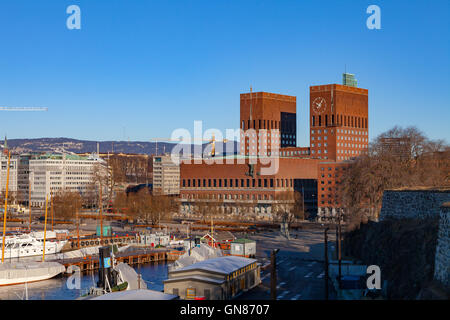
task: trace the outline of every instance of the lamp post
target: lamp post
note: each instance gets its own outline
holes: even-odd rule
[[[277,276],[276,271],[276,255],[279,251],[279,249],[273,249],[271,253],[271,298],[272,300],[276,300],[277,295],[276,294]]]
[[[341,286],[341,259],[342,261],[341,252],[341,213],[339,213],[338,216],[338,236],[337,240],[338,248],[338,275],[339,279],[338,283],[339,285],[339,289]]]
[[[325,288],[325,300],[328,300],[328,257],[328,240],[327,233],[329,229],[329,227],[326,227],[324,231],[324,250],[325,268],[325,275],[324,279],[325,283],[324,282]]]

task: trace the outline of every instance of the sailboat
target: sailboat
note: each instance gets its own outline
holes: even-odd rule
[[[3,227],[2,254],[2,262],[0,266],[0,286],[19,284],[45,280],[49,279],[65,271],[65,267],[61,264],[56,262],[45,262],[46,242],[47,202],[46,202],[44,234],[42,255],[43,254],[42,262],[22,262],[6,263],[4,262],[5,254],[5,249],[7,242],[6,235],[6,230],[8,195],[9,180],[10,160],[11,153],[8,151],[7,175],[6,184],[5,203]]]

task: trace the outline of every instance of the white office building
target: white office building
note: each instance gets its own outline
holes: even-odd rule
[[[170,155],[165,155],[161,156],[153,156],[153,191],[155,194],[168,195],[178,195],[180,192],[180,165],[177,161],[173,161]]]
[[[94,169],[96,165],[106,166],[106,162],[100,158],[94,155],[86,157],[76,155],[46,154],[33,158],[29,161],[31,186],[31,205],[35,207],[40,207],[44,206],[46,197],[59,191],[64,190],[75,192],[82,194],[87,192],[90,184],[92,184],[94,176]]]
[[[18,189],[18,171],[20,159],[18,155],[11,155],[10,160],[9,180],[8,191],[13,194],[17,193]],[[7,177],[7,170],[8,156],[2,152],[0,155],[0,192],[4,193],[6,191]]]

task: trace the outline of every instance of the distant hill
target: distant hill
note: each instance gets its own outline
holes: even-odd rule
[[[10,150],[15,153],[40,152],[65,153],[89,153],[97,151],[97,141],[70,139],[72,138],[38,138],[34,139],[8,139],[7,143]],[[158,154],[165,152],[170,152],[176,145],[175,143],[159,142],[121,141],[99,141],[99,149],[100,153],[112,152],[117,153],[142,154],[155,154],[158,148]],[[232,149],[235,154],[238,150],[238,143],[234,141],[229,141],[223,148],[224,152],[227,147]],[[222,142],[216,142],[216,150],[220,150],[223,144]],[[202,150],[208,147],[208,144],[202,144]],[[193,154],[193,145],[191,145],[191,151]]]

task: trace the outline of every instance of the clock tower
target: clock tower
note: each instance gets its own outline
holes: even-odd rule
[[[354,75],[344,74],[344,80],[344,85],[336,84],[310,86],[310,146],[312,158],[323,159],[333,161],[338,161],[349,160],[358,156],[366,151],[368,146],[368,90],[356,87],[356,80],[352,81],[345,81],[345,80]]]

